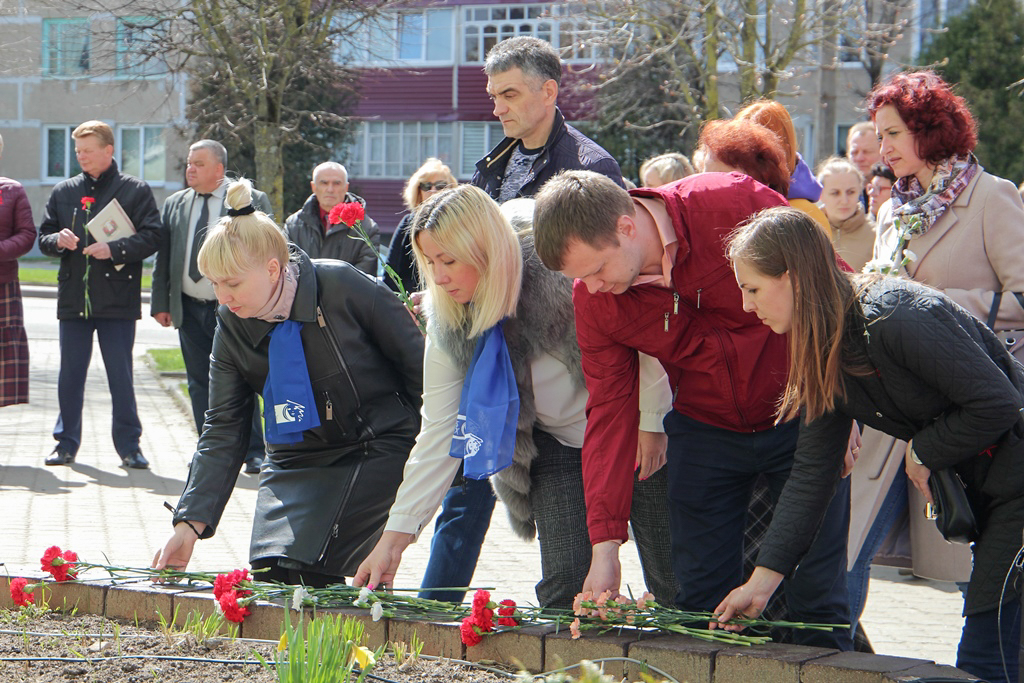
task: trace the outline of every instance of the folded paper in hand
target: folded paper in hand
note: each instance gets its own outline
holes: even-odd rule
[[[135,235],[136,231],[132,222],[116,198],[114,198],[85,225],[95,241],[104,243]],[[113,266],[118,270],[122,269],[124,264]]]

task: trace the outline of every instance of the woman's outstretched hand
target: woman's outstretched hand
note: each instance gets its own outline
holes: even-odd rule
[[[719,620],[710,622],[709,629],[722,628],[726,630],[737,631],[743,630],[746,626],[739,624],[725,624],[733,618],[756,618],[761,615],[767,603],[784,578],[782,574],[766,568],[758,566],[754,570],[750,578],[746,583],[730,592],[714,611]]]
[[[198,539],[195,531],[202,533],[207,526],[200,522],[191,522],[196,531],[185,522],[180,522],[174,526],[174,531],[162,549],[158,551],[154,557],[151,568],[159,570],[167,568],[178,570],[185,570],[191,557],[195,543]]]
[[[403,551],[415,539],[412,534],[390,531],[385,531],[373,550],[360,565],[353,579],[353,586],[367,586],[372,590],[380,588],[386,585],[392,585],[401,560]]]

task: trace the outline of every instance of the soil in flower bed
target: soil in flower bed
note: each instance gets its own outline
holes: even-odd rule
[[[52,612],[30,617],[23,613],[0,609],[0,681],[7,683],[229,683],[277,683],[277,673],[260,665],[255,652],[272,662],[276,652],[276,643],[222,639],[208,645],[197,644],[194,636],[176,634],[170,640],[156,624],[135,623],[89,615],[75,616]],[[448,661],[420,659],[400,671],[391,657],[385,656],[371,672],[378,679],[400,683],[509,683],[512,679],[469,666]]]

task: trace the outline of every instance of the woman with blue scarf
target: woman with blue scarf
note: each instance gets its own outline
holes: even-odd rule
[[[404,471],[404,478],[381,541],[359,568],[354,583],[376,586],[392,582],[403,552],[430,520],[463,463],[466,478],[490,477],[496,492],[507,508],[512,528],[523,539],[539,538],[543,576],[536,588],[539,605],[567,609],[584,586],[590,568],[591,548],[586,522],[581,455],[587,396],[575,331],[570,280],[545,268],[534,252],[531,230],[515,231],[504,213],[517,214],[527,229],[532,221],[532,200],[515,200],[500,207],[477,187],[466,185],[441,192],[420,205],[411,228],[412,247],[427,291],[428,332],[424,362],[423,427]],[[662,418],[669,407],[668,385],[660,366],[651,361],[641,381],[641,446],[633,495],[632,520],[648,587],[660,600],[672,602],[677,590],[669,554]]]
[[[220,304],[211,360],[210,405],[185,487],[174,515],[174,532],[154,561],[154,567],[186,567],[197,539],[213,536],[246,454],[254,390],[263,396],[268,456],[262,470],[249,558],[262,579],[317,586],[343,582],[379,538],[419,425],[423,343],[409,314],[387,287],[345,263],[333,260],[311,261],[302,251],[288,245],[278,225],[251,205],[251,185],[245,180],[231,184],[227,192],[228,214],[206,236],[198,256],[199,269],[212,282]]]

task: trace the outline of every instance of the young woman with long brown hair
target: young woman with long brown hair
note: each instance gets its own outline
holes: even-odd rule
[[[745,306],[778,334],[788,334],[791,370],[779,407],[779,419],[803,418],[793,467],[763,546],[777,548],[774,566],[758,566],[749,582],[731,592],[716,610],[723,622],[740,614],[757,615],[786,574],[801,560],[817,531],[821,518],[844,469],[843,458],[853,419],[909,442],[904,463],[909,481],[931,502],[930,472],[952,467],[964,482],[979,527],[973,547],[974,567],[965,600],[966,621],[959,647],[957,666],[988,681],[1016,681],[1020,628],[1019,586],[1008,576],[1020,547],[1024,516],[1024,370],[987,326],[937,290],[904,279],[846,273],[840,266],[828,237],[804,214],[789,208],[770,208],[735,233],[727,246]]]

